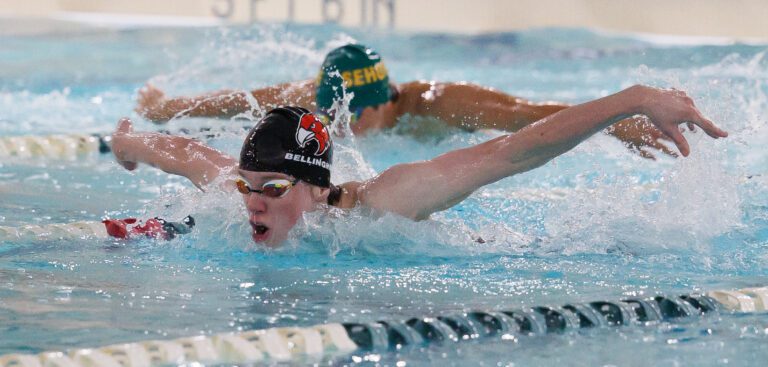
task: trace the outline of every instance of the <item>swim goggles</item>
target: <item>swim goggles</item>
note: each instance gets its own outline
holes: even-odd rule
[[[329,126],[335,119],[335,114],[329,111],[320,110],[315,114],[325,126]],[[351,114],[349,123],[352,124],[356,123],[359,119],[361,115],[366,107],[357,107],[351,110],[350,109]]]
[[[290,191],[290,189],[298,183],[299,179],[294,179],[293,181],[285,179],[276,179],[265,182],[260,189],[253,189],[247,184],[245,180],[239,178],[235,180],[235,184],[239,192],[246,195],[253,193],[257,193],[270,198],[278,198],[282,197]]]

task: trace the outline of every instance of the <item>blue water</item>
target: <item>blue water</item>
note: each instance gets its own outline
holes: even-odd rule
[[[250,244],[240,199],[217,193],[201,194],[185,180],[145,167],[132,174],[120,169],[109,156],[92,156],[76,161],[0,161],[0,226],[53,223],[121,216],[181,218],[191,213],[199,221],[194,233],[170,242],[66,241],[0,244],[0,354],[70,348],[278,326],[304,326],[327,322],[387,320],[476,309],[499,309],[710,289],[768,285],[768,126],[768,44],[678,44],[635,37],[599,34],[580,29],[554,29],[474,36],[375,32],[316,26],[269,26],[223,29],[85,29],[31,36],[0,35],[0,132],[1,136],[81,132],[108,133],[122,115],[135,118],[139,129],[159,129],[132,113],[137,89],[150,80],[171,95],[195,94],[222,88],[252,88],[313,77],[326,51],[346,41],[356,39],[380,50],[396,82],[424,79],[474,82],[537,101],[553,100],[576,103],[604,96],[637,83],[686,89],[703,112],[732,134],[717,143],[698,134],[688,134],[694,154],[686,159],[643,160],[609,137],[598,135],[542,168],[483,188],[459,205],[418,224],[393,216],[372,218],[358,211],[331,218],[309,213],[281,251],[263,251]],[[332,363],[483,365],[598,365],[754,364],[767,356],[768,316],[726,315],[652,326],[597,330],[508,341],[497,340],[340,358]],[[403,122],[396,130],[338,141],[334,182],[368,177],[396,163],[425,159],[502,134],[495,131],[462,132],[420,120]],[[235,155],[243,136],[230,129],[208,143]],[[187,119],[163,127],[171,130],[186,126],[238,126],[249,122]]]

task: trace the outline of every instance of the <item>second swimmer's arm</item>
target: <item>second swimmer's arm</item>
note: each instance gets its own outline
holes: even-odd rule
[[[535,103],[494,89],[466,83],[411,82],[400,86],[401,102],[400,114],[409,113],[415,115],[434,116],[450,125],[466,129],[489,128],[515,132],[537,121],[571,106],[555,102]],[[629,118],[615,124],[605,132],[621,141],[629,148],[648,158],[654,157],[649,148],[653,148],[669,155],[675,156],[660,140],[665,137],[649,123]]]
[[[160,169],[166,172],[186,177],[197,187],[202,189],[221,175],[234,174],[238,162],[233,158],[217,150],[207,146],[195,140],[183,137],[154,133],[143,133],[133,132],[130,120],[122,119],[118,124],[116,131],[112,136],[112,150],[118,162],[129,170],[135,169],[139,163],[144,163]]]
[[[450,125],[466,129],[491,128],[514,132],[534,122],[570,106],[554,102],[536,103],[498,91],[494,89],[468,83],[447,83],[418,81],[403,84],[399,86],[400,97],[398,103],[401,107],[399,113],[404,114],[433,116]]]
[[[284,105],[296,105],[311,109],[311,103],[314,99],[314,84],[312,80],[298,82],[284,83],[251,91],[248,97],[247,92],[226,90],[194,97],[184,97],[166,98],[163,92],[149,84],[139,91],[138,105],[136,109],[143,117],[154,122],[166,122],[176,117],[204,117],[227,118],[249,111],[257,106],[252,105],[249,99],[253,97],[261,109],[269,109]]]

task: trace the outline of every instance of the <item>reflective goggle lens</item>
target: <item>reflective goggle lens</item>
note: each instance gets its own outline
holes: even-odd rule
[[[269,197],[280,197],[287,193],[293,185],[290,181],[286,180],[273,180],[265,183],[262,187],[262,194]]]
[[[244,180],[238,179],[235,182],[237,188],[240,193],[245,194],[249,194],[251,191],[250,187],[247,184]]]
[[[316,115],[321,121],[323,125],[328,126],[332,123],[333,119],[329,114],[321,112],[317,112]]]
[[[247,194],[255,192],[271,198],[279,198],[286,194],[296,183],[296,181],[292,182],[288,180],[282,179],[271,180],[263,184],[260,190],[252,189],[243,179],[237,179],[235,183],[239,192],[243,194]]]
[[[329,112],[325,111],[317,111],[315,114],[321,121],[325,126],[330,126],[331,123],[335,121],[335,115]],[[350,110],[350,123],[352,124],[356,123],[359,119],[362,113],[366,107],[358,107]]]

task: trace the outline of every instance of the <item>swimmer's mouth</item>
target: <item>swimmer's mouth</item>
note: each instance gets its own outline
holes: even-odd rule
[[[262,235],[266,233],[269,229],[269,227],[259,223],[255,223],[251,222],[251,225],[254,231],[257,235]]]

